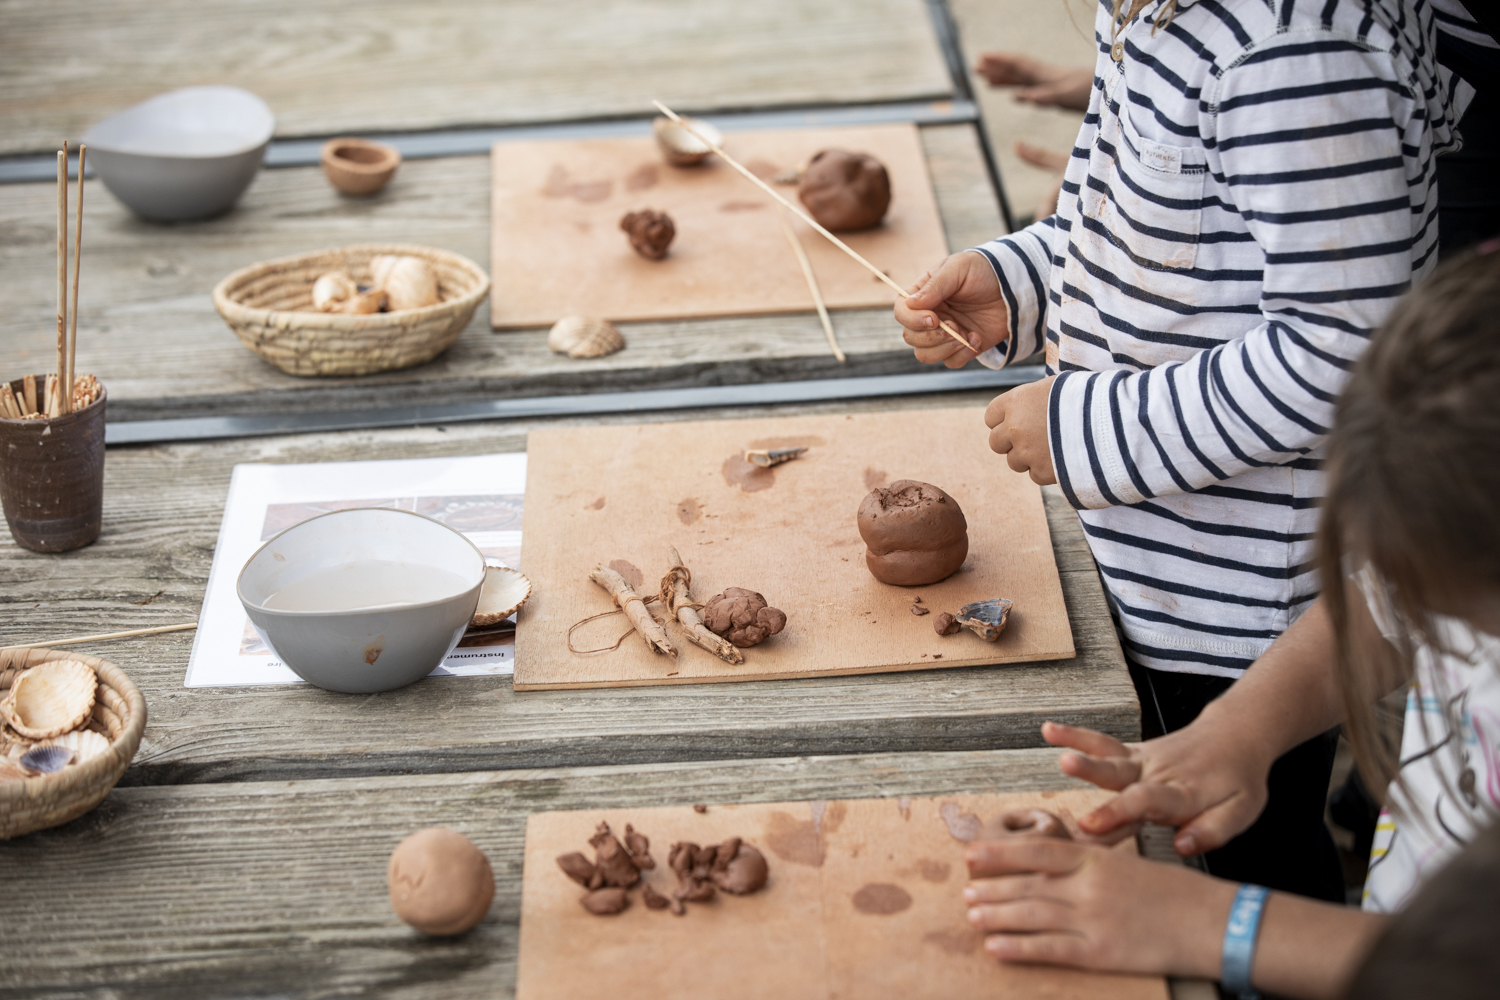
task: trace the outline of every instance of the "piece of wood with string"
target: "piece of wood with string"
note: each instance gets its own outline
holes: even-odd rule
[[[608,566],[600,564],[590,574],[590,579],[610,594],[615,603],[624,613],[650,649],[656,653],[663,653],[673,658],[677,658],[677,651],[670,641],[662,625],[652,616],[643,599],[620,573]]]
[[[661,599],[685,631],[690,641],[730,664],[737,665],[744,663],[744,655],[731,642],[708,629],[698,611],[700,604],[694,600],[690,589],[691,571],[685,566],[677,549],[671,546],[668,550],[670,568],[661,581]]]

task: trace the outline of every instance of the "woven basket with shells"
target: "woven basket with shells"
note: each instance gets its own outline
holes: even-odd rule
[[[46,649],[0,648],[0,840],[65,823],[98,806],[123,774],[138,749],[146,718],[145,702],[137,688],[117,665],[96,657]]]
[[[477,264],[459,255],[425,246],[364,244],[310,253],[251,265],[224,278],[212,292],[217,311],[243,343],[281,371],[304,376],[352,376],[405,368],[431,361],[458,338],[490,291],[490,278]],[[346,274],[355,287],[377,288],[374,266],[379,258],[416,258],[425,263],[435,281],[438,301],[430,305],[359,313],[320,311],[314,303],[314,285],[330,274]],[[399,269],[393,274],[381,271],[382,280],[409,287],[408,276]],[[338,280],[331,279],[318,289],[321,297]],[[397,296],[375,296],[401,302]]]

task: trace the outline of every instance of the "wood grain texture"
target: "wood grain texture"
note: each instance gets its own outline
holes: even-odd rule
[[[496,277],[490,320],[497,328],[547,325],[566,315],[600,316],[613,321],[763,314],[806,310],[812,306],[809,292],[776,216],[786,210],[716,157],[689,169],[667,166],[653,138],[637,138],[497,143],[491,160],[494,168],[492,270]],[[869,153],[885,165],[891,185],[891,204],[881,225],[840,238],[905,289],[946,253],[946,244],[916,125],[885,126],[747,131],[725,140],[725,151],[764,179],[797,169],[822,149],[833,148]],[[896,294],[800,219],[790,222],[809,258],[829,308],[885,308]],[[618,223],[626,213],[647,208],[668,214],[677,231],[664,260],[645,260],[632,250]],[[780,194],[797,204],[796,185],[783,185]]]
[[[315,998],[356,995],[415,1000],[511,997],[514,991],[525,822],[529,813],[547,810],[801,800],[1037,791],[1080,787],[1057,770],[1055,749],[972,753],[897,754],[692,764],[116,789],[95,812],[62,827],[0,844],[0,879],[9,900],[34,900],[31,910],[6,912],[6,959],[0,963],[0,997],[109,997],[125,1000],[223,1000],[248,996]],[[471,837],[490,858],[498,887],[489,915],[472,932],[454,939],[426,939],[399,922],[388,906],[385,872],[388,853],[409,832],[442,824]]]
[[[1044,492],[1053,545],[1078,656],[1058,663],[759,684],[515,694],[507,678],[437,678],[390,693],[355,699],[305,687],[183,689],[192,633],[172,633],[82,647],[81,651],[105,656],[125,669],[147,698],[150,719],[140,751],[122,783],[137,784],[535,767],[763,756],[1038,746],[1040,722],[1048,718],[1098,728],[1127,741],[1139,737],[1139,708],[1077,516],[1053,487]],[[114,449],[107,456],[103,533],[91,547],[58,556],[31,554],[0,532],[0,642],[11,644],[192,620],[199,613],[232,466],[238,462],[294,462],[452,455],[521,450],[530,428],[598,424],[599,420],[517,422]],[[866,412],[985,402],[986,393],[786,408],[777,414]],[[714,411],[712,416],[767,416],[763,410]],[[687,412],[662,419],[702,418],[706,414]]]
[[[492,334],[487,302],[454,346],[432,363],[406,371],[346,379],[303,379],[277,371],[240,344],[214,310],[209,293],[223,276],[250,263],[324,247],[367,242],[412,242],[452,250],[489,269],[489,159],[470,157],[406,162],[385,192],[365,200],[338,196],[316,167],[263,171],[236,210],[216,220],[162,227],[135,219],[96,182],[89,182],[85,206],[86,250],[80,292],[78,372],[94,372],[109,386],[110,419],[299,412],[387,407],[407,403],[447,403],[562,393],[745,383],[778,379],[890,374],[918,370],[887,309],[835,311],[832,321],[850,361],[842,366],[831,357],[815,313],[626,324],[627,349],[609,357],[577,361],[548,351],[545,329]],[[44,183],[0,186],[0,373],[47,370],[55,341],[55,188]],[[921,135],[950,249],[972,245],[995,233],[999,214],[971,125],[922,128]]]
[[[516,994],[519,1000],[584,996],[602,981],[619,1000],[698,1000],[703,997],[733,997],[737,1000],[825,1000],[870,997],[955,1000],[1046,998],[1053,1000],[1167,1000],[1166,984],[1161,978],[998,963],[983,950],[983,935],[968,923],[959,895],[968,878],[963,851],[981,823],[1015,810],[1045,809],[1068,820],[1105,803],[1112,793],[1093,789],[718,805],[701,814],[687,806],[536,812],[527,823]],[[711,846],[736,836],[759,850],[768,862],[769,878],[763,890],[740,898],[720,893],[707,904],[689,903],[684,916],[646,909],[636,888],[626,911],[605,920],[579,906],[581,889],[556,866],[558,855],[583,849],[600,821],[622,835],[628,823],[650,838],[656,865],[641,881],[668,896],[678,881],[666,865],[670,845],[682,841]],[[1116,849],[1135,852],[1130,839]]]
[[[1073,645],[1038,486],[997,460],[982,436],[983,410],[946,408],[882,414],[846,414],[536,431],[529,442],[525,528],[520,566],[537,588],[518,620],[515,679],[516,690],[607,686],[696,684],[951,668],[1072,658]],[[577,656],[569,648],[602,649],[629,626],[616,615],[569,632],[574,624],[613,609],[612,600],[588,579],[594,566],[622,559],[645,580],[638,593],[657,594],[670,546],[679,550],[693,574],[695,599],[702,602],[732,586],[758,591],[787,615],[785,630],[745,652],[746,663],[733,667],[695,648],[683,648],[675,658],[656,653],[633,635],[611,652]],[[867,568],[855,512],[870,489],[906,479],[937,484],[966,512],[968,555],[959,571],[938,583],[898,588],[877,581]],[[1016,602],[1007,630],[992,644],[965,630],[955,637],[937,636],[932,626],[935,614],[999,596]],[[803,457],[771,470],[755,470],[742,459],[746,448],[808,447]],[[919,597],[929,613],[919,617],[910,610]]]
[[[105,116],[172,87],[208,83],[240,85],[262,96],[277,116],[279,137],[420,130],[466,125],[507,124],[642,114],[656,97],[684,112],[940,98],[952,90],[923,0],[856,0],[814,5],[697,0],[691,4],[636,1],[602,5],[584,0],[441,0],[414,5],[396,0],[327,0],[314,4],[285,0],[6,0],[0,14],[0,153],[51,150]]]

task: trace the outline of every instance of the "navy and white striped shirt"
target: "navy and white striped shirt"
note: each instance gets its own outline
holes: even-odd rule
[[[1161,0],[1149,4],[1111,43],[1111,2],[1102,0],[1095,30],[1099,51],[1093,97],[1069,165],[1057,215],[976,249],[992,261],[1010,309],[1010,337],[979,360],[994,368],[1045,348],[1048,371],[1057,375],[1049,400],[1051,451],[1061,489],[1079,513],[1134,661],[1162,670],[1237,677],[1317,596],[1313,543],[1323,487],[1322,447],[1337,396],[1354,361],[1399,296],[1435,264],[1437,203],[1432,158],[1456,146],[1454,82],[1435,62],[1431,7],[1423,0],[1182,0],[1169,26],[1152,31]]]

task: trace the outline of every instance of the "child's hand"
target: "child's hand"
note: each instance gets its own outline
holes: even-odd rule
[[[1052,485],[1057,481],[1050,451],[1047,408],[1050,391],[1054,378],[1050,377],[1021,386],[995,398],[987,409],[984,421],[991,429],[989,443],[992,450],[1007,457],[1008,466],[1015,472],[1029,472],[1031,480],[1040,485]]]
[[[1047,722],[1041,732],[1049,744],[1078,751],[1061,755],[1060,766],[1065,773],[1121,794],[1078,820],[1080,829],[1092,836],[1107,840],[1115,831],[1132,832],[1144,821],[1178,827],[1173,848],[1183,857],[1218,848],[1251,826],[1268,801],[1266,781],[1272,761],[1256,748],[1258,743],[1212,722],[1198,723],[1131,748],[1097,731]]]
[[[1216,977],[1219,972],[1220,940],[1236,886],[1208,877],[1182,865],[1160,863],[1106,847],[1041,837],[1015,837],[970,844],[965,853],[971,871],[1004,873],[997,877],[975,879],[963,890],[970,923],[985,933],[985,951],[1003,961],[1052,964],[1137,973]]]
[[[921,276],[909,291],[909,297],[896,303],[894,317],[904,328],[903,337],[915,350],[915,359],[924,364],[942,363],[951,368],[960,368],[979,354],[1007,339],[1009,316],[995,271],[980,254],[965,251],[948,257],[935,269]],[[957,327],[970,343],[972,349],[964,349],[939,327],[940,318]]]
[[[1004,52],[989,52],[982,54],[974,70],[986,79],[991,86],[1016,86],[1015,99],[1019,102],[1028,102],[1041,106],[1055,106],[1083,111],[1087,110],[1093,86],[1093,73],[1091,68],[1070,69],[1046,63],[1018,53]]]

